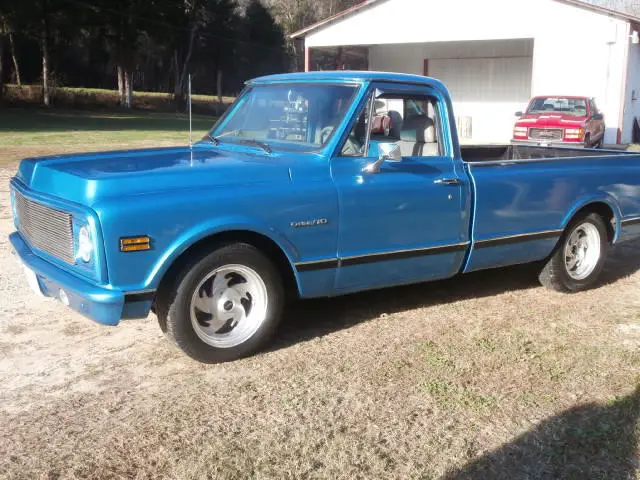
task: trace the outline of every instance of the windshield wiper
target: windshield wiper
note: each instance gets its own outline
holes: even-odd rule
[[[238,143],[256,146],[263,149],[266,153],[271,154],[272,150],[270,146],[265,142],[260,141],[255,139],[240,139],[242,140],[238,140]]]
[[[206,133],[202,140],[208,140],[214,144],[216,146],[218,146],[220,144],[220,140],[216,137],[212,136],[210,133]]]

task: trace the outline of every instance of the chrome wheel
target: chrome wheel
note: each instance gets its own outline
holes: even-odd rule
[[[601,241],[600,234],[596,226],[589,222],[585,222],[576,227],[570,235],[564,249],[565,266],[568,274],[573,280],[583,280],[589,276],[597,266],[601,253]]]
[[[219,348],[230,348],[243,343],[253,336],[266,319],[268,302],[267,288],[261,277],[252,269],[243,265],[232,264],[219,267],[209,274],[199,283],[192,296],[190,308],[190,315],[193,328],[199,338],[209,345]]]

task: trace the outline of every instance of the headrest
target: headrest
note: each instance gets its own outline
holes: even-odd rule
[[[408,117],[404,122],[400,134],[400,140],[404,141],[420,143],[432,143],[436,142],[435,127],[432,119],[424,115]]]
[[[394,110],[389,110],[387,114],[391,121],[391,126],[389,136],[395,139],[399,139],[403,123],[403,119],[401,114]]]

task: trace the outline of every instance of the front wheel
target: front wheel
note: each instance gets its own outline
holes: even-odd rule
[[[595,284],[604,266],[609,247],[608,232],[603,218],[595,213],[591,213],[575,219],[567,228],[554,252],[547,262],[539,276],[540,282],[546,287],[563,292],[575,292],[587,289]]]
[[[598,149],[602,149],[603,147],[604,137],[602,136],[594,146],[594,148]]]
[[[251,354],[263,347],[273,334],[280,320],[284,302],[284,292],[281,279],[277,269],[269,259],[251,245],[239,243],[222,247],[196,260],[182,271],[173,289],[164,300],[158,302],[158,317],[168,337],[191,358],[206,363],[216,363],[234,360]]]

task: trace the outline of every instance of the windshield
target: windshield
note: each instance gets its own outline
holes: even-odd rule
[[[582,98],[545,97],[538,97],[533,99],[527,113],[531,114],[548,113],[560,113],[564,115],[581,116],[587,116],[587,109],[586,100]]]
[[[242,143],[254,146],[259,146],[269,152],[271,147],[304,151],[314,150],[323,147],[327,143],[342,120],[353,100],[358,86],[347,85],[307,84],[303,85],[289,84],[291,85],[259,85],[248,87],[210,133],[210,137],[220,142]]]

